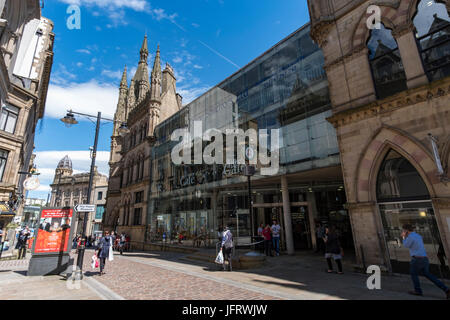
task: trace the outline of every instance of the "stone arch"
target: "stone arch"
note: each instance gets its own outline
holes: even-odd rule
[[[351,52],[353,52],[358,49],[365,47],[368,39],[370,35],[370,29],[368,29],[366,23],[369,16],[367,13],[367,8],[371,5],[377,3],[373,3],[366,6],[352,33],[351,44],[352,45]],[[380,5],[381,11],[381,21],[385,26],[387,28],[393,30],[397,27],[394,23],[396,18],[397,10],[395,5],[384,4]]]
[[[397,129],[389,127],[383,127],[376,132],[368,145],[363,152],[358,162],[356,179],[354,185],[357,202],[377,202],[376,187],[378,174],[381,164],[389,150],[392,149],[399,153],[413,165],[419,173],[427,187],[431,198],[436,196],[435,184],[441,183],[437,176],[437,169],[431,154],[419,141],[405,133]]]

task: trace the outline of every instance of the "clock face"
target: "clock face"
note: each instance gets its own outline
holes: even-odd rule
[[[24,181],[23,185],[26,190],[33,190],[37,189],[40,185],[40,183],[37,177],[31,177],[29,178],[28,178]]]

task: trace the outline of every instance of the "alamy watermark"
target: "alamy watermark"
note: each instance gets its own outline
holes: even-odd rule
[[[260,171],[261,175],[274,175],[279,172],[280,129],[271,129],[269,135],[269,130],[265,129],[256,130],[251,128],[244,132],[242,129],[227,129],[223,131],[216,129],[210,129],[203,132],[203,125],[202,121],[194,121],[193,130],[192,135],[187,128],[175,130],[171,136],[171,141],[175,141],[180,142],[172,149],[171,156],[172,161],[175,165],[190,164],[202,164],[211,165],[215,164],[226,165],[260,165],[261,169]],[[269,136],[270,138],[270,148],[269,145]],[[205,142],[208,143],[204,148]]]
[[[380,29],[381,29],[381,9],[379,6],[375,5],[370,5],[367,9],[367,14],[369,14],[369,16],[366,22],[367,27],[369,30]]]
[[[366,284],[368,289],[371,290],[381,290],[381,268],[376,265],[372,265],[367,268],[366,274],[370,274],[370,275],[367,280]]]
[[[70,15],[69,16],[66,23],[67,27],[70,31],[75,29],[80,30],[81,28],[81,10],[79,6],[77,5],[71,5],[67,8],[66,13]]]

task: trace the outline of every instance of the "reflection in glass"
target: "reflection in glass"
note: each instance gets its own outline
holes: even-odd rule
[[[414,19],[414,24],[417,30],[417,36],[425,69],[431,82],[432,81],[440,79],[450,75],[450,19],[448,13],[444,4],[439,4],[431,0],[422,0],[418,5],[418,12]]]
[[[428,199],[429,197],[428,191],[426,185],[417,171],[410,162],[394,150],[390,150],[382,164],[378,175],[377,186],[377,196],[379,201],[392,201],[401,199],[404,200]]]
[[[397,43],[392,35],[392,31],[385,28],[382,24],[380,29],[375,29],[371,31],[371,35],[368,41],[369,59],[373,75],[376,92],[379,99],[382,99],[407,89],[406,78],[403,65]]]

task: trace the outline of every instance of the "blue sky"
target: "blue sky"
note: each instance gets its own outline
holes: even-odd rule
[[[177,78],[177,89],[186,104],[238,70],[282,39],[308,22],[309,18],[306,0],[164,0],[44,0],[43,16],[53,20],[55,28],[54,60],[45,116],[38,125],[35,142],[36,164],[40,172],[41,188],[29,193],[29,197],[46,198],[50,190],[49,186],[59,159],[68,154],[72,159],[75,172],[89,171],[90,160],[88,148],[93,144],[95,125],[85,119],[75,126],[67,129],[60,120],[68,108],[81,112],[95,114],[100,111],[107,117],[113,117],[117,101],[118,87],[124,66],[127,65],[130,79],[137,66],[141,44],[146,33],[149,39],[149,65],[152,66],[157,44],[160,44],[163,63],[168,62],[174,67]],[[98,162],[100,172],[108,175],[108,165],[112,124],[104,123],[100,131]],[[77,5],[81,10],[81,29],[70,30],[67,25],[69,5]]]

